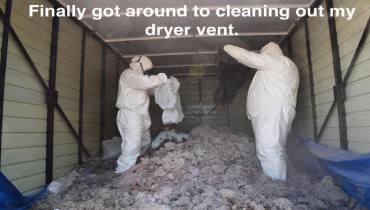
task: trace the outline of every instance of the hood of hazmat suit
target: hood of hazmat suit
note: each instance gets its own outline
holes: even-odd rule
[[[262,48],[260,53],[262,54],[266,54],[277,55],[283,56],[283,52],[280,48],[276,43],[270,42],[272,43],[270,43],[266,45]]]
[[[144,75],[144,72],[149,70],[154,66],[148,57],[142,56],[132,58],[133,63],[130,64],[131,69],[126,69],[121,75],[119,81],[118,97],[116,105],[118,109],[120,109],[117,115],[117,125],[123,141],[121,146],[122,154],[117,161],[118,165],[115,173],[121,173],[127,170],[136,163],[136,159],[140,154],[141,148],[149,146],[151,139],[149,130],[151,123],[149,112],[149,98],[148,89],[159,87],[167,81],[167,77],[165,74],[161,73],[156,76],[150,76]]]
[[[254,53],[238,47],[230,45],[226,45],[224,49],[229,55],[233,57],[241,63],[257,70],[249,90],[247,101],[247,111],[248,117],[252,120],[252,124],[256,139],[257,155],[261,163],[264,173],[275,179],[286,180],[286,165],[284,157],[286,141],[287,136],[291,129],[291,125],[294,118],[299,81],[299,76],[297,66],[288,58],[284,56],[282,51],[276,43],[270,43],[261,49],[261,53]]]
[[[148,57],[144,56],[137,56],[133,58],[132,58],[130,66],[131,69],[135,71],[140,72],[140,71],[144,72],[148,71],[152,69],[153,65],[151,61]]]

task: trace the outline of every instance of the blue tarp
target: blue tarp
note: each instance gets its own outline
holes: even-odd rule
[[[352,197],[358,200],[358,205],[365,206],[370,209],[370,153],[362,155],[347,151],[338,149],[329,148],[320,144],[318,144],[311,140],[300,137],[295,139],[289,146],[288,149],[289,154],[291,155],[300,162],[310,171],[318,174],[322,177],[329,175],[340,181],[341,185],[340,186],[342,190]]]
[[[31,206],[36,201],[47,197],[43,195],[48,193],[46,189],[47,189],[48,185],[45,185],[44,189],[40,192],[39,193],[27,196],[23,196],[10,181],[6,178],[4,174],[0,172],[0,210],[15,210],[13,209],[20,210],[25,209]],[[80,175],[84,175],[92,172],[98,169],[99,168],[95,168],[95,169],[87,171]]]
[[[45,194],[46,192],[47,194],[46,188],[47,186],[39,193],[35,195],[27,196],[23,196],[11,182],[6,178],[4,174],[0,172],[0,209],[3,210],[7,210],[24,209],[29,207],[36,201],[43,198]]]

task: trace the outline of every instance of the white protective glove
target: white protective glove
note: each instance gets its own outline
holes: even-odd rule
[[[159,73],[157,76],[159,80],[159,84],[160,84],[158,87],[162,86],[167,80],[167,75],[164,73]]]

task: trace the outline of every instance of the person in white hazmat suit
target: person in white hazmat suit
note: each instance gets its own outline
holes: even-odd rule
[[[248,118],[251,119],[256,139],[256,151],[264,173],[274,179],[286,180],[286,175],[285,148],[287,136],[291,129],[291,125],[296,113],[295,111],[297,94],[299,83],[299,75],[297,67],[290,59],[284,56],[282,51],[278,45],[274,43],[270,43],[263,47],[260,53],[254,53],[238,47],[230,45],[226,45],[224,49],[228,54],[243,64],[257,70],[249,90],[247,101],[247,110]]]
[[[133,58],[129,69],[126,69],[121,75],[119,81],[118,99],[117,100],[116,106],[119,110],[117,116],[117,125],[123,141],[121,146],[122,152],[121,156],[117,160],[118,167],[116,169],[116,173],[122,173],[128,170],[132,166],[136,164],[137,157],[141,154],[141,148],[149,148],[151,140],[150,131],[151,120],[149,114],[149,102],[150,104],[148,90],[163,85],[167,80],[167,76],[163,73],[161,73],[156,76],[148,76],[143,74],[154,66],[148,57],[142,56],[138,56]]]

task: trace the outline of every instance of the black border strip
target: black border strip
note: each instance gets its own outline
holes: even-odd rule
[[[101,82],[101,104],[100,123],[100,151],[102,154],[103,150],[102,143],[104,141],[105,119],[105,90],[106,66],[106,62],[107,50],[106,45],[103,45],[102,48],[102,63]]]
[[[56,78],[57,56],[58,49],[59,29],[59,17],[53,17],[52,28],[52,35],[50,55],[49,76],[49,84],[47,96],[47,131],[46,136],[47,134],[46,147],[46,183],[51,183],[53,180],[53,160],[54,138],[54,123],[55,107],[55,103],[57,100],[58,95],[55,90],[56,82]]]
[[[347,132],[346,113],[344,101],[345,101],[345,94],[342,77],[340,58],[339,48],[337,36],[337,33],[335,17],[330,17],[330,8],[334,8],[332,0],[326,0],[326,5],[328,17],[329,30],[331,43],[332,53],[333,58],[334,74],[335,80],[334,95],[337,102],[340,136],[341,149],[348,150],[348,137]]]
[[[0,76],[0,170],[1,168],[2,145],[2,135],[4,107],[5,87],[5,81],[7,62],[8,41],[9,39],[9,30],[7,24],[4,24],[3,31],[3,36],[1,54]],[[9,19],[10,21],[12,6],[12,0],[7,0],[6,2],[6,6],[5,15],[8,21]]]
[[[311,99],[312,117],[313,121],[314,139],[315,142],[318,142],[317,133],[317,120],[316,105],[315,92],[314,88],[315,88],[313,75],[313,71],[311,53],[310,44],[309,29],[307,19],[305,19],[304,22],[305,31],[306,43],[307,54],[309,70],[310,89]]]
[[[84,81],[85,61],[86,41],[86,35],[87,33],[85,29],[83,29],[82,40],[82,45],[81,60],[80,79],[80,90],[79,109],[79,137],[78,156],[78,163],[81,164],[82,164],[82,151],[83,143],[82,145],[83,139],[83,115],[84,91]]]

